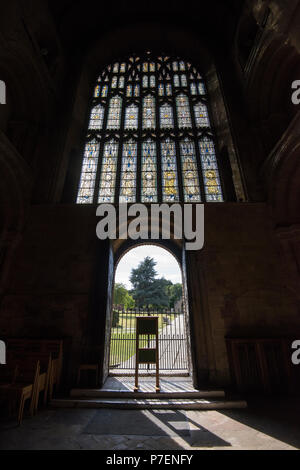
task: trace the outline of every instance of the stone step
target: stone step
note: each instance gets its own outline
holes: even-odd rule
[[[190,377],[190,376],[189,372],[185,371],[169,370],[160,370],[160,376],[161,378],[170,377]],[[131,368],[126,370],[122,370],[110,371],[109,373],[109,377],[132,377],[133,373]],[[156,375],[155,370],[151,372],[147,371],[143,371],[143,369],[141,369],[139,373],[139,377],[155,377]]]
[[[99,389],[75,389],[77,388],[71,390],[70,395],[73,398],[118,398],[122,399],[127,398],[149,398],[149,399],[153,398],[158,399],[158,395],[154,390],[153,392],[145,391],[134,392],[129,390],[111,390],[107,389],[103,390]],[[182,391],[166,391],[162,390],[159,394],[159,399],[176,398],[185,398],[189,399],[198,398],[219,398],[225,396],[225,392],[222,390],[204,390]]]
[[[209,410],[245,408],[247,407],[247,402],[243,400],[217,399],[191,399],[187,398],[183,399],[152,398],[142,399],[125,399],[113,398],[91,399],[57,398],[50,401],[50,406],[57,408],[106,408],[129,409],[175,409],[198,410]]]

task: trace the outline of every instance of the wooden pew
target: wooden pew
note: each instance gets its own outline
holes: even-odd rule
[[[52,368],[51,354],[45,354],[35,353],[35,357],[40,360],[40,370],[38,376],[37,384],[35,401],[34,408],[34,413],[36,413],[38,408],[40,393],[42,392],[44,393],[43,398],[43,404],[46,405],[47,401],[47,396],[49,392],[49,388],[50,384]]]
[[[46,404],[48,398],[52,398],[54,387],[59,388],[61,378],[63,354],[63,340],[19,338],[9,338],[6,340],[7,348],[7,365],[1,366],[0,371],[0,398],[8,400],[11,411],[14,404],[18,404],[18,421],[20,425],[23,418],[24,408],[26,401],[30,399],[30,416],[37,412],[40,394],[43,392],[43,403]]]
[[[9,338],[6,340],[7,346],[7,350],[22,351],[32,354],[40,354],[40,357],[48,357],[51,353],[51,368],[48,385],[47,394],[50,400],[52,398],[54,387],[58,390],[60,385],[63,359],[63,340],[41,339],[19,338]]]
[[[52,369],[50,382],[49,393],[49,399],[51,399],[53,395],[53,390],[55,385],[56,390],[59,390],[61,379],[63,359],[63,340],[44,340],[43,345],[44,351],[51,353],[51,357],[52,359],[51,363]]]
[[[25,402],[30,399],[30,406],[29,410],[31,417],[33,414],[36,401],[36,397],[40,367],[39,361],[24,358],[22,359],[17,359],[17,374],[14,383],[8,384],[4,386],[0,387],[0,393],[9,403],[10,411],[15,402],[18,406],[18,420],[19,426],[22,422],[24,411]]]
[[[44,406],[47,402],[47,395],[49,390],[50,380],[52,368],[51,358],[51,354],[36,352],[32,352],[26,351],[22,353],[19,350],[15,352],[11,350],[10,354],[12,362],[18,364],[20,361],[25,360],[28,362],[36,361],[35,362],[39,361],[40,367],[37,380],[36,392],[34,405],[33,409],[33,413],[37,412],[40,394],[42,392],[44,393],[43,400]]]

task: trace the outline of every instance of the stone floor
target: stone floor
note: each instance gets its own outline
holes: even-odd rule
[[[17,427],[15,421],[2,422],[0,426],[0,450],[14,450],[33,449],[37,450],[76,449],[125,450],[157,450],[248,449],[267,450],[300,449],[300,428],[299,421],[300,401],[294,398],[248,399],[248,408],[239,410],[209,411],[161,410],[60,409],[47,409],[40,411],[34,418],[26,418],[21,426]]]
[[[193,392],[197,391],[193,386],[191,378],[187,377],[178,377],[167,376],[163,377],[160,377],[160,387],[162,392]],[[135,381],[134,377],[125,377],[120,376],[116,377],[108,377],[106,381],[101,390],[103,391],[107,390],[122,391],[133,391],[134,387]],[[155,377],[139,377],[139,383],[140,391],[145,392],[155,392]]]

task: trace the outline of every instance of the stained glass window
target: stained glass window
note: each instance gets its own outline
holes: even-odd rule
[[[102,86],[98,85],[95,87],[94,98],[96,98],[100,96],[101,87]]]
[[[85,148],[80,181],[79,185],[79,189],[77,199],[77,203],[82,204],[86,204],[93,203],[96,176],[98,163],[99,149],[100,144],[94,141],[86,144]]]
[[[158,58],[149,53],[141,56],[132,55],[128,60],[107,66],[100,74],[92,90],[92,103],[89,116],[87,138],[83,153],[82,171],[78,185],[77,202],[82,204],[128,202],[140,201],[150,203],[163,201],[170,203],[178,201],[195,203],[200,202],[223,202],[223,192],[217,159],[217,152],[209,117],[208,98],[204,80],[193,64],[188,63],[177,57],[162,56]]]
[[[143,128],[145,129],[149,129],[153,128],[153,130],[156,126],[155,115],[155,98],[150,95],[149,95],[144,98],[143,103]]]
[[[142,156],[141,179],[141,202],[146,203],[157,202],[157,173],[156,146],[155,142],[149,139],[142,144]]]
[[[183,186],[184,198],[185,202],[200,202],[201,200],[198,172],[195,151],[195,145],[190,139],[186,139],[180,143],[181,165],[182,170]]]
[[[148,87],[148,76],[143,76],[143,87]]]
[[[198,85],[199,94],[201,95],[205,95],[206,91],[205,93],[205,87],[203,83],[201,82],[199,82]]]
[[[102,95],[102,97],[106,97],[107,95],[108,90],[108,86],[106,85],[104,85],[102,89],[101,97]]]
[[[160,111],[160,122],[161,128],[169,128],[173,127],[173,111],[171,106],[166,104],[165,104],[161,106]]]
[[[199,141],[199,147],[201,159],[201,163],[204,182],[205,190],[205,197],[207,202],[222,202],[223,198],[219,175],[218,167],[216,157],[214,144],[212,140],[206,137]]]
[[[171,84],[167,84],[166,87],[166,92],[167,96],[171,96],[172,94],[172,88]]]
[[[118,142],[112,140],[112,141],[105,143],[103,155],[102,160],[102,166],[99,191],[98,203],[113,203],[114,201],[115,188],[117,167],[118,147]]]
[[[131,97],[132,95],[132,87],[131,85],[127,85],[126,91],[126,95],[127,97]]]
[[[122,99],[122,98],[118,96],[117,97],[113,97],[110,101],[108,117],[107,126],[108,129],[118,129],[120,126],[121,115]]]
[[[188,99],[186,95],[178,95],[176,99],[177,110],[178,124],[179,127],[191,127],[191,122],[190,109]]]
[[[125,117],[125,129],[137,129],[138,127],[138,107],[134,105],[132,105],[126,108]]]
[[[163,202],[174,202],[179,201],[178,176],[177,173],[176,150],[175,142],[169,139],[168,139],[161,143],[162,172],[162,186]]]
[[[194,106],[194,110],[195,116],[196,125],[200,127],[208,127],[210,126],[207,109],[206,105],[199,103]]]
[[[120,194],[119,203],[131,203],[135,202],[136,198],[136,187],[137,151],[137,143],[132,140],[123,144],[122,159],[121,177],[120,188]]]
[[[176,73],[176,75],[174,75],[174,85],[175,87],[179,87],[180,85],[179,77]]]
[[[100,105],[98,105],[93,108],[91,112],[89,125],[89,129],[102,129],[104,114],[104,107]]]
[[[115,75],[112,80],[112,86],[111,84],[112,88],[116,88],[117,87],[117,83],[118,79]]]
[[[191,83],[190,87],[191,93],[192,95],[196,95],[198,94],[196,85],[195,83]]]

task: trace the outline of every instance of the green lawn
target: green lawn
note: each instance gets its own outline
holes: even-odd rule
[[[110,353],[110,366],[119,364],[127,360],[135,354],[135,337],[136,315],[133,313],[120,314],[117,326],[112,328],[111,332]],[[171,313],[166,314],[158,314],[158,319],[159,331],[174,319],[177,314]],[[147,347],[147,339],[140,339],[140,347]]]
[[[128,313],[126,314],[121,314],[119,315],[118,328],[127,328],[127,329],[131,328],[135,328],[136,324],[136,315],[133,313]],[[158,326],[160,331],[164,326],[168,323],[164,321],[165,318],[170,324],[176,316],[178,314],[171,313],[167,313],[169,314],[158,314]]]
[[[115,365],[125,361],[135,354],[135,347],[136,341],[134,332],[130,333],[126,333],[121,329],[113,328],[112,330],[110,348],[110,365]],[[143,339],[140,342],[140,347],[147,347],[147,340]],[[115,341],[119,338],[122,341]]]

